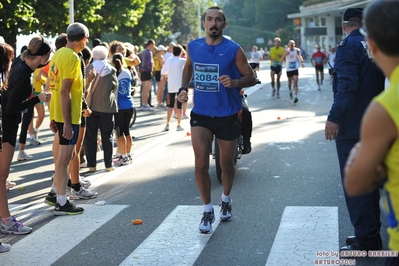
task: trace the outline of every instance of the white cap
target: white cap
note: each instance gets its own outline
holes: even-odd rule
[[[158,49],[159,51],[163,50],[165,51],[168,50],[164,47],[166,46],[160,45],[159,44]]]

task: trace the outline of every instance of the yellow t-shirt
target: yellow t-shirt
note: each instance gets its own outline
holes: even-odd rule
[[[280,47],[276,49],[275,47],[270,48],[270,55],[269,53],[270,61],[270,66],[276,66],[281,65],[280,62],[281,58],[284,54],[284,50],[285,51],[283,47],[279,46]]]
[[[387,181],[384,185],[384,192],[381,194],[380,205],[387,218],[389,239],[389,249],[399,251],[399,175],[399,138],[397,138],[386,155],[384,162],[388,170],[388,177]],[[389,115],[394,122],[397,129],[399,132],[399,66],[397,66],[392,73],[390,79],[390,85],[386,91],[375,97],[374,101],[381,105]]]
[[[34,91],[38,93],[41,93],[43,90],[43,85],[45,85],[47,78],[39,73],[41,73],[41,68],[38,68],[34,71],[33,76],[33,83]],[[40,77],[37,76],[40,75]]]
[[[154,60],[154,70],[157,71],[161,71],[161,68],[159,60],[159,55],[155,55],[153,56]]]
[[[52,96],[50,112],[50,119],[62,123],[65,121],[62,113],[61,98],[62,81],[66,79],[73,79],[73,81],[70,89],[71,105],[71,121],[73,125],[80,125],[81,121],[83,86],[83,79],[81,70],[80,59],[79,57],[72,49],[64,47],[57,51],[52,58],[50,62],[49,76],[50,80],[50,91],[52,92]]]

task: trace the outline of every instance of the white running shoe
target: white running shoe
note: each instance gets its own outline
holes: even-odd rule
[[[91,186],[91,182],[87,179],[84,178],[86,177],[80,176],[79,177],[79,178],[81,186],[82,186],[86,189]]]
[[[41,145],[41,141],[40,143],[36,138],[31,138],[29,142],[29,145]]]
[[[32,230],[32,228],[24,225],[20,222],[15,219],[16,218],[12,216],[11,218],[12,218],[10,222],[8,223],[3,222],[3,220],[0,221],[0,227],[1,233],[6,234],[13,234],[18,235],[29,234]]]
[[[6,180],[6,188],[8,189],[12,188],[16,186],[16,184],[17,183]]]
[[[18,161],[20,161],[29,160],[33,158],[34,157],[28,154],[24,151],[19,151],[18,155],[18,159],[17,157]]]
[[[224,222],[229,221],[232,219],[231,206],[231,200],[228,202],[221,201],[220,207],[221,205],[220,214],[220,221]]]
[[[69,198],[70,200],[85,199],[92,199],[97,197],[98,196],[98,192],[93,192],[90,190],[86,189],[83,187],[81,187],[80,191],[76,191],[73,189],[71,189],[71,194],[70,192]]]
[[[212,233],[212,224],[215,220],[214,214],[214,210],[213,207],[211,212],[205,212],[204,211],[203,216],[199,225],[199,231],[204,234],[208,234]]]
[[[11,246],[12,245],[5,243],[1,243],[0,241],[0,253],[7,252],[10,250]]]

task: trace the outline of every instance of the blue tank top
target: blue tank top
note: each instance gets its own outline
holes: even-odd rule
[[[131,80],[132,78],[130,72],[126,69],[122,69],[122,70],[118,76],[118,94],[117,92],[118,108],[119,110],[123,110],[132,109],[134,105],[133,100],[130,93]]]
[[[194,106],[192,110],[196,114],[213,117],[224,117],[236,114],[241,110],[241,105],[240,88],[226,88],[216,79],[223,75],[227,75],[232,79],[238,79],[242,76],[236,66],[236,58],[237,52],[240,46],[234,42],[223,37],[222,43],[213,46],[205,43],[205,38],[196,39],[188,44],[188,48],[192,63],[194,79]]]

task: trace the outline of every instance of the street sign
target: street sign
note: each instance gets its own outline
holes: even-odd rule
[[[256,41],[257,44],[263,44],[264,42],[264,38],[257,38]]]

